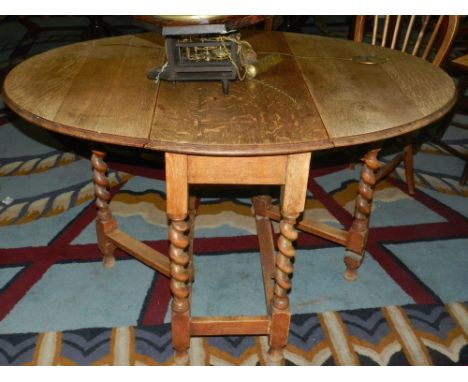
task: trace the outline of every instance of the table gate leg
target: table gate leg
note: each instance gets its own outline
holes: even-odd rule
[[[170,264],[170,285],[172,296],[172,344],[175,350],[175,356],[174,361],[176,365],[189,365],[189,359],[188,351],[190,344],[190,278],[191,280],[189,249],[190,240],[188,235],[189,227],[187,223],[188,211],[188,184],[187,159],[186,155],[166,153],[165,157],[167,202],[166,209],[170,223],[169,234],[170,246],[169,250]]]
[[[272,319],[270,339],[270,347],[267,362],[270,365],[282,365],[284,362],[283,349],[287,343],[289,330],[290,318],[289,299],[287,295],[292,286],[290,277],[293,272],[293,265],[291,261],[295,255],[295,251],[292,242],[296,240],[298,235],[297,231],[294,226],[299,215],[288,215],[283,213],[282,219],[280,223],[280,235],[277,242],[279,252],[276,259],[275,280],[272,303]]]
[[[347,268],[344,274],[345,279],[349,281],[354,281],[357,277],[357,270],[360,266],[362,262],[366,246],[369,228],[369,223],[372,206],[373,195],[376,182],[376,173],[382,164],[377,160],[377,155],[381,148],[377,148],[369,151],[363,158],[364,163],[360,175],[360,181],[358,187],[358,194],[356,199],[354,216],[352,224],[350,229],[346,246],[346,252],[344,261]]]
[[[190,343],[190,329],[189,324],[190,320],[189,303],[190,286],[189,288],[190,274],[188,267],[190,260],[186,250],[189,245],[189,240],[186,234],[188,227],[184,217],[180,218],[170,217],[171,223],[169,233],[170,245],[169,254],[171,261],[171,291],[173,296],[172,305],[172,330],[173,346],[176,352],[175,357],[175,365],[189,365],[188,350]]]
[[[93,176],[94,190],[96,198],[96,205],[98,209],[96,221],[96,229],[98,246],[103,255],[103,263],[104,267],[109,268],[113,267],[115,263],[115,258],[113,254],[116,248],[116,247],[110,240],[106,238],[106,233],[110,232],[117,228],[116,222],[112,216],[109,207],[110,194],[108,190],[109,186],[109,182],[106,175],[107,170],[107,166],[104,160],[106,153],[101,151],[92,150],[92,154],[91,161],[93,169]]]

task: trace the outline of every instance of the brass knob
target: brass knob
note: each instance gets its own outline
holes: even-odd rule
[[[249,64],[245,66],[245,71],[247,79],[252,79],[256,77],[257,73],[257,69],[254,64]]]

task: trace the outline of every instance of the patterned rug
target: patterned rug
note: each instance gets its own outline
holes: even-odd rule
[[[173,361],[170,325],[170,293],[168,280],[119,250],[115,268],[103,269],[92,222],[95,215],[88,148],[85,143],[47,132],[24,121],[11,113],[0,101],[0,365],[170,365]],[[468,365],[468,222],[467,186],[457,184],[464,163],[426,142],[415,157],[417,193],[411,198],[405,191],[403,169],[399,168],[377,187],[366,256],[356,282],[348,283],[342,278],[344,248],[327,241],[301,233],[298,240],[292,291],[290,297],[293,316],[285,360],[292,365]],[[192,302],[192,315],[265,315],[257,241],[250,200],[259,190],[250,186],[233,190],[218,187],[197,189],[202,198],[196,224],[195,250],[197,273]],[[163,159],[159,153],[131,151],[108,147],[113,200],[110,207],[122,229],[163,253],[168,251]],[[350,167],[347,151],[317,153],[313,161],[305,216],[338,227],[350,226],[360,166]],[[86,18],[53,18],[31,18],[37,28],[17,19],[8,18],[0,22],[0,72],[3,77],[11,66],[34,53],[86,38],[89,24]],[[267,346],[266,336],[192,338],[191,363],[195,365],[264,365]],[[448,144],[466,152],[468,148],[467,132],[451,125],[444,138]],[[113,33],[135,33],[142,29],[127,18],[105,18]],[[468,122],[468,116],[455,115],[455,121]]]

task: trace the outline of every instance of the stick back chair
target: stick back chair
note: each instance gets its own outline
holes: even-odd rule
[[[468,153],[456,149],[442,140],[443,137],[449,126],[455,126],[460,129],[468,130],[468,124],[461,122],[452,120],[457,112],[458,111],[466,114],[468,110],[468,96],[464,94],[468,88],[468,54],[458,57],[451,62],[451,67],[459,73],[459,79],[457,88],[458,94],[458,99],[457,103],[443,125],[441,127],[435,134],[428,135],[428,139],[433,143],[452,155],[460,159],[465,162],[463,171],[459,180],[459,184],[462,186],[466,184],[468,180]]]
[[[456,37],[460,21],[458,16],[403,16],[357,16],[354,23],[353,39],[357,42],[367,42],[371,44],[398,50],[429,61],[438,68],[442,66]],[[413,164],[414,147],[411,133],[403,137],[404,141],[403,150],[378,171],[377,181],[381,179],[393,171],[398,164],[404,162],[406,180],[409,194],[413,195],[415,190]]]

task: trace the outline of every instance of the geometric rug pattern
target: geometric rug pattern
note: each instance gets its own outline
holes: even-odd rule
[[[456,304],[440,305],[424,305],[392,306],[380,309],[371,309],[313,314],[293,315],[288,344],[285,350],[286,365],[389,365],[464,365],[468,363],[467,327],[468,319],[466,304]],[[0,365],[172,365],[173,359],[170,324],[155,326],[127,327],[82,329],[58,332],[0,335]],[[236,337],[191,338],[190,358],[192,365],[264,365],[268,342],[267,337],[240,336]]]
[[[23,121],[7,109],[0,99],[0,365],[170,365],[173,361],[170,325],[170,292],[168,280],[118,249],[115,268],[104,270],[96,241],[94,222],[95,214],[89,147],[83,142],[51,133]],[[357,280],[351,284],[343,279],[343,248],[327,241],[304,233],[299,233],[290,298],[293,317],[285,356],[289,365],[468,365],[468,251],[468,187],[457,184],[464,162],[425,142],[415,157],[416,191],[414,196],[407,195],[402,167],[378,185],[375,194],[366,255]],[[265,314],[257,241],[250,197],[262,191],[256,187],[193,189],[202,197],[196,222],[194,249],[197,278],[193,288],[192,315],[251,315]],[[162,253],[168,249],[163,156],[156,152],[129,150],[108,146],[112,198],[110,207],[121,229]],[[348,152],[340,150],[315,154],[309,180],[305,217],[346,229],[351,223],[360,166],[350,166]],[[14,64],[32,55],[57,46],[83,40],[87,22],[82,18],[53,18],[32,18],[36,27],[9,17],[0,24],[0,80]],[[268,338],[261,336],[191,338],[191,363],[198,365],[264,365]],[[467,132],[451,125],[443,140],[460,151],[468,151]],[[143,30],[124,18],[108,19],[114,33],[136,33]],[[468,116],[460,114],[454,120],[468,122]],[[384,153],[379,159],[386,162],[390,157]],[[277,196],[279,189],[268,190]],[[274,232],[278,233],[278,225],[273,223]]]

